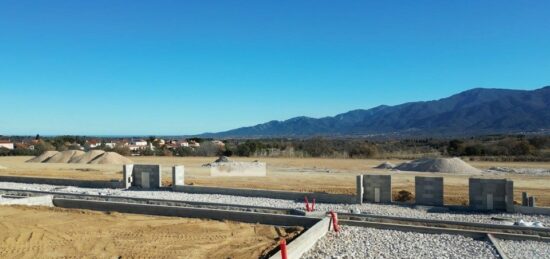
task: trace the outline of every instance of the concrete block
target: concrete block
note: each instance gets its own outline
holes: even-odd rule
[[[356,192],[357,202],[358,204],[362,204],[363,202],[364,191],[363,182],[363,175],[357,175],[356,178]]]
[[[123,184],[125,189],[131,188],[133,180],[132,178],[133,166],[135,165],[131,164],[127,164],[123,165]]]
[[[522,192],[522,206],[528,206],[528,196],[527,192]]]
[[[531,207],[536,207],[535,198],[534,196],[530,196],[528,199],[528,206]]]
[[[181,166],[176,166],[172,167],[172,185],[175,186],[180,186],[184,185],[184,177],[185,171],[184,166],[179,165]]]
[[[477,210],[499,210],[513,212],[514,208],[513,201],[513,181],[502,179],[487,179],[469,178],[469,190],[470,208]]]
[[[160,188],[162,184],[161,177],[161,165],[145,165],[137,164],[133,166],[132,177],[133,178],[132,185],[146,189],[156,189]]]
[[[367,175],[363,175],[363,186],[364,190],[363,201],[377,203],[392,203],[391,175],[371,175],[365,174]]]
[[[415,202],[417,205],[440,206],[444,206],[444,190],[443,177],[427,177],[415,176],[415,195],[416,199]]]

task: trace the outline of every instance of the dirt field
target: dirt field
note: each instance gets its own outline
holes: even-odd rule
[[[84,255],[89,258],[228,258],[258,258],[277,245],[279,236],[296,235],[295,228],[285,229],[271,226],[207,220],[114,213],[104,213],[91,211],[41,207],[4,206],[0,208],[0,258],[80,258]]]
[[[364,159],[277,158],[231,158],[240,161],[250,161],[259,160],[268,164],[268,177],[209,177],[209,169],[201,166],[206,163],[214,161],[216,158],[194,157],[131,157],[137,164],[161,164],[163,168],[163,181],[167,186],[171,180],[170,167],[174,165],[185,165],[185,180],[186,184],[233,187],[323,192],[349,194],[355,194],[355,176],[359,174],[371,173],[376,174],[391,174],[393,178],[393,192],[396,193],[401,190],[406,190],[414,192],[414,176],[418,175],[429,176],[445,176],[445,198],[447,204],[468,204],[468,179],[472,175],[422,173],[418,172],[397,172],[372,168],[386,160]],[[0,164],[8,168],[0,171],[0,175],[11,175],[72,178],[81,179],[121,179],[122,166],[102,165],[56,164],[41,164],[23,163],[31,157],[0,157]],[[537,203],[542,206],[550,206],[550,176],[530,176],[513,174],[503,175],[489,174],[475,177],[496,178],[508,178],[514,180],[516,201],[520,200],[522,190],[527,192],[537,197]],[[470,164],[480,169],[487,169],[494,166],[517,168],[550,168],[550,163],[520,162],[476,162]],[[397,164],[405,160],[390,160],[391,163]]]

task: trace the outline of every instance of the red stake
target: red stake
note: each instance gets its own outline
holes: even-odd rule
[[[305,198],[306,210],[308,212],[310,212],[311,211],[309,203],[307,196],[303,197]]]
[[[333,225],[333,228],[335,232],[339,232],[339,227],[338,223],[337,214],[333,211],[331,210],[330,212]]]
[[[282,259],[287,259],[288,257],[287,258],[287,253],[286,240],[283,238],[280,242],[280,247],[281,255]]]
[[[311,211],[314,211],[315,209],[315,203],[316,199],[314,197],[313,199],[311,209]]]

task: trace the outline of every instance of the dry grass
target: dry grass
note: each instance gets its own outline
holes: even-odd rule
[[[401,190],[406,190],[414,193],[414,176],[445,176],[445,199],[448,204],[460,204],[467,203],[468,198],[468,179],[472,175],[422,173],[418,172],[396,172],[372,168],[387,160],[365,159],[336,159],[300,158],[231,158],[240,161],[250,161],[259,160],[268,164],[268,177],[210,177],[208,168],[201,167],[203,164],[214,161],[214,157],[131,157],[137,164],[161,164],[163,168],[163,177],[165,184],[169,184],[171,180],[170,167],[174,165],[184,165],[186,174],[185,183],[189,184],[213,186],[287,190],[355,194],[355,176],[359,174],[391,174],[393,178],[393,190],[395,194]],[[0,164],[9,168],[0,171],[0,175],[12,175],[90,179],[120,179],[122,167],[110,165],[49,164],[37,164],[23,163],[30,157],[0,157]],[[508,178],[514,181],[516,200],[520,200],[522,190],[538,197],[538,205],[550,206],[550,176],[527,176],[510,174],[505,176],[499,175],[485,175],[486,178]],[[476,161],[471,163],[475,168],[486,169],[494,166],[518,168],[550,168],[550,163],[528,162],[494,162]],[[397,164],[405,160],[388,160],[392,163]],[[93,170],[86,172],[82,170]]]

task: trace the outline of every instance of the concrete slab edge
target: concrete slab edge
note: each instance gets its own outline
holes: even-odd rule
[[[53,207],[53,196],[51,195],[42,195],[44,196],[27,197],[12,199],[0,202],[0,205],[16,205],[35,206],[44,206]]]
[[[287,245],[287,254],[288,258],[294,259],[294,258],[298,259],[299,258],[313,247],[317,241],[326,235],[330,228],[330,218],[325,217],[292,241]],[[270,259],[278,259],[282,258],[280,249],[277,253],[270,257]]]
[[[509,258],[504,251],[498,242],[498,240],[491,234],[487,234],[487,237],[489,241],[494,247],[498,254],[499,254],[500,258],[505,259],[509,259]]]
[[[58,192],[39,191],[29,190],[5,189],[0,189],[0,193],[6,194],[23,195],[27,196],[36,195],[52,195],[56,198],[75,199],[84,199],[88,200],[92,199],[105,201],[118,202],[133,203],[152,204],[170,206],[179,206],[175,204],[182,204],[194,206],[221,206],[239,208],[273,211],[273,213],[296,215],[305,215],[305,212],[299,210],[261,206],[254,206],[238,204],[215,203],[178,200],[157,199],[120,196],[102,195],[82,194]]]
[[[59,178],[42,178],[28,177],[6,176],[0,176],[0,182],[13,182],[17,183],[40,184],[58,185],[67,186],[72,186],[88,188],[113,188],[111,189],[119,188],[123,188],[125,184],[121,181],[111,181],[89,180],[61,179]]]
[[[129,203],[100,201],[71,199],[53,198],[53,204],[58,207],[104,211],[112,211],[124,213],[144,214],[148,215],[169,216],[218,220],[227,220],[248,223],[255,223],[280,226],[301,226],[308,228],[312,226],[320,220],[317,218],[299,216],[275,214],[252,212],[236,211],[215,209],[195,208],[157,205]]]

